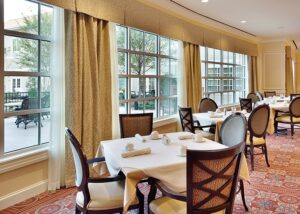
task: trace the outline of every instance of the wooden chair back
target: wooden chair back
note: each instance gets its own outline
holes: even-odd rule
[[[294,98],[291,102],[289,106],[289,112],[290,112],[292,116],[296,117],[300,117],[300,97],[295,97],[297,98]]]
[[[188,107],[184,108],[185,107],[179,107],[179,113],[182,129],[182,131],[187,131],[193,133],[195,133],[195,129],[193,121],[192,108]]]
[[[300,97],[300,94],[290,94],[290,100],[291,102],[294,98],[299,97]]]
[[[265,91],[264,94],[265,97],[271,97],[276,96],[276,91]]]
[[[266,131],[268,126],[270,114],[270,108],[268,105],[264,104],[255,108],[251,113],[248,119],[248,128],[250,132],[250,137],[254,136],[259,138],[261,137],[265,137]]]
[[[71,131],[70,129],[66,128],[65,129],[65,133],[69,143],[72,153],[75,165],[75,184],[79,192],[82,191],[85,198],[85,204],[86,203],[90,201],[90,195],[88,189],[87,183],[88,183],[87,179],[89,178],[89,169],[86,156],[83,154],[80,143]],[[85,207],[87,205],[86,204],[83,206]]]
[[[241,158],[244,147],[244,143],[243,142],[232,147],[220,150],[203,151],[197,150],[187,150],[187,213],[213,213],[221,210],[226,209],[227,213],[232,213],[233,206],[235,197]]]
[[[150,135],[152,131],[153,125],[153,113],[142,113],[140,114],[119,114],[121,138],[134,137],[136,133],[137,134],[144,135]]]
[[[259,101],[260,101],[260,98],[254,93],[249,93],[247,96],[248,99],[249,97],[252,101],[253,104],[254,102],[254,104]]]
[[[250,98],[239,98],[240,100],[240,106],[241,110],[244,110],[245,109],[249,114],[252,110],[252,99]]]
[[[216,111],[218,107],[218,106],[215,101],[210,98],[205,98],[201,99],[201,100],[198,107],[198,112],[202,113],[200,112]]]

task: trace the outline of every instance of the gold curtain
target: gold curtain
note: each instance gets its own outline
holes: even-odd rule
[[[292,65],[291,48],[290,46],[286,46],[285,51],[286,52],[285,59],[285,83],[286,95],[291,95],[289,94],[294,93],[293,75]]]
[[[198,105],[202,97],[201,71],[200,60],[200,56],[199,45],[192,44],[190,43],[184,42],[184,57],[186,77],[187,97],[187,106],[192,107],[193,112],[197,112],[198,110]]]
[[[108,22],[94,18],[85,14],[66,11],[65,19],[66,21],[66,96],[66,126],[70,128],[82,145],[83,150],[88,158],[92,158],[96,153],[98,145],[101,140],[111,139],[112,133],[112,128],[111,80],[110,54],[109,33]],[[74,184],[74,168],[72,156],[69,146],[66,146],[66,186],[70,186]]]
[[[250,65],[249,73],[250,71],[249,78],[250,76],[249,81],[250,79],[249,84],[249,92],[251,92],[256,93],[254,92],[259,91],[258,82],[258,77],[257,60],[257,56],[252,56],[250,57],[250,61],[249,65]]]

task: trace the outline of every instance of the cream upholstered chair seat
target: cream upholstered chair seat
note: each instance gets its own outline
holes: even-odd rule
[[[123,180],[118,182],[98,183],[89,183],[88,186],[89,191],[91,200],[90,201],[87,205],[87,210],[104,210],[117,208],[123,206],[124,190],[124,184]],[[83,207],[84,197],[82,192],[78,192],[76,196],[76,203],[79,205]],[[138,204],[138,199],[136,198],[134,202],[134,204]]]
[[[282,115],[276,118],[276,121],[279,122],[287,123],[291,123],[291,119],[290,115],[284,114],[286,115]],[[300,123],[300,117],[292,117],[293,122],[298,123]]]
[[[262,145],[266,143],[265,139],[263,138],[253,137],[253,145]],[[247,134],[246,145],[251,145],[250,140],[250,134]]]
[[[213,141],[215,140],[215,134],[201,130],[197,130],[196,133],[200,133],[203,137]]]
[[[178,200],[173,199],[168,197],[162,197],[155,200],[150,203],[149,207],[151,211],[152,212],[156,214],[186,214],[187,212],[186,202]],[[212,214],[221,214],[226,213],[223,211],[219,211]]]

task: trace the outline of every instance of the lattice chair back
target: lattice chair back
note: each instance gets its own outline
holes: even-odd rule
[[[201,99],[201,100],[199,104],[198,110],[201,114],[201,112],[216,111],[218,107],[218,106],[215,101],[210,98],[205,98]]]
[[[193,122],[192,109],[188,107],[188,108],[179,107],[179,113],[182,129],[182,131],[186,131],[190,132],[195,133],[195,130]]]
[[[188,150],[187,153],[187,213],[212,213],[226,209],[228,213],[232,213],[233,205],[235,197],[238,176],[239,172],[241,156],[244,146],[243,142],[232,147],[220,150],[201,151],[197,150]]]
[[[229,147],[233,146],[245,141],[247,129],[247,122],[246,117],[242,114],[238,112],[227,117],[225,120],[222,124],[220,131],[220,137],[219,142]]]
[[[252,102],[251,98],[240,98],[240,104],[241,110],[244,110],[245,109],[249,114],[252,110]]]
[[[153,125],[153,113],[144,113],[140,114],[120,114],[119,117],[120,124],[121,138],[134,137],[136,133],[137,134],[144,135],[150,135],[152,131]]]

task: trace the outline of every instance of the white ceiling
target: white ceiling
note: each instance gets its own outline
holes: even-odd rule
[[[275,40],[286,40],[290,41],[295,40],[299,49],[300,47],[300,0],[211,0],[207,3],[201,3],[201,0],[173,0],[173,2],[170,0],[146,0],[149,2],[158,4],[160,7],[175,11],[182,15],[201,21],[205,18],[178,6],[174,2],[176,2],[188,8],[206,16],[219,21],[235,27],[255,35],[260,40],[266,41]],[[245,24],[240,23],[241,20],[247,20]],[[215,22],[216,26],[220,26],[220,24]],[[213,22],[207,19],[211,25]]]

